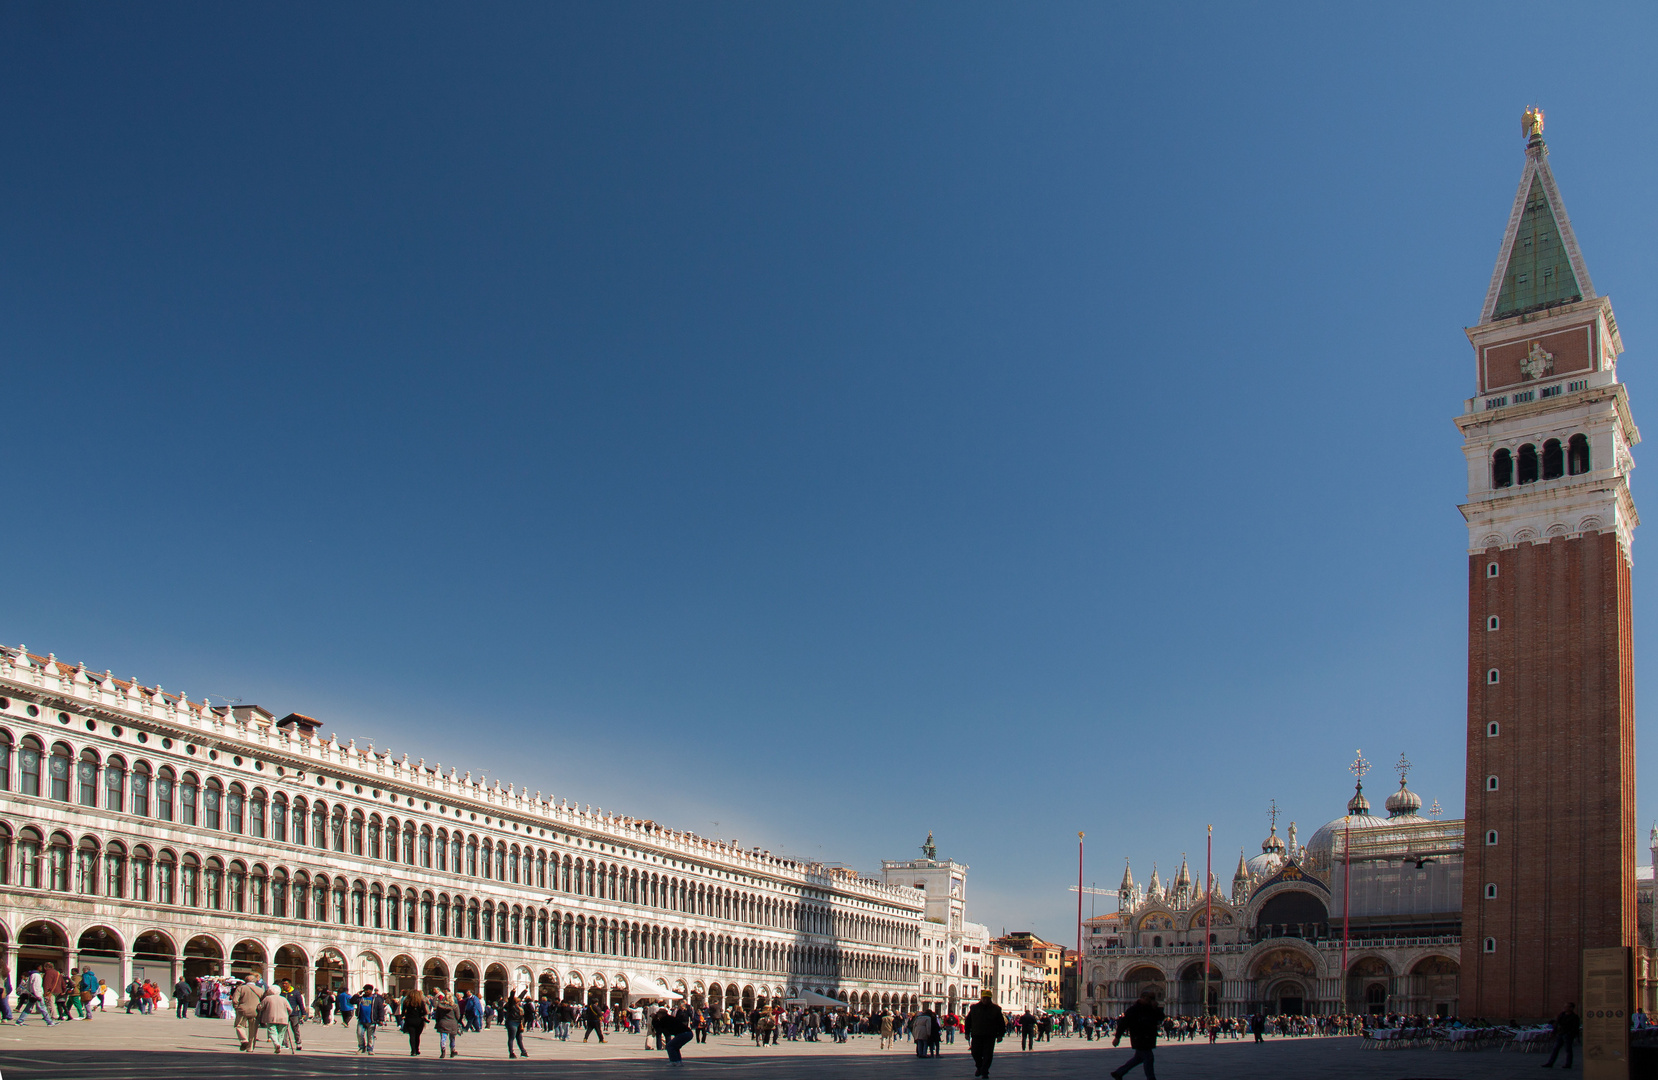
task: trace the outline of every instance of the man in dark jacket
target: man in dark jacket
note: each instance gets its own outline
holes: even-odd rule
[[[1571,1068],[1573,1060],[1573,1045],[1581,1030],[1581,1019],[1575,1010],[1575,1003],[1568,1003],[1565,1009],[1554,1021],[1554,1047],[1550,1057],[1543,1067],[1552,1067],[1563,1046],[1567,1055],[1563,1067]]]
[[[965,1027],[976,1069],[975,1077],[988,1077],[996,1044],[1006,1032],[1006,1017],[994,1000],[991,990],[984,990],[979,1001],[968,1010]]]
[[[1148,990],[1141,994],[1139,1000],[1128,1008],[1118,1021],[1112,1045],[1118,1046],[1123,1035],[1128,1034],[1134,1055],[1126,1064],[1111,1073],[1115,1080],[1122,1080],[1126,1073],[1136,1066],[1143,1064],[1146,1080],[1155,1080],[1154,1051],[1157,1035],[1165,1018],[1164,1010],[1157,1004],[1155,992]]]

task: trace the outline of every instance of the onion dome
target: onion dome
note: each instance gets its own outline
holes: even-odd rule
[[[1408,789],[1405,779],[1402,775],[1399,789],[1390,795],[1384,803],[1390,818],[1411,817],[1417,816],[1423,802],[1418,795]]]
[[[1285,844],[1276,832],[1276,826],[1274,822],[1268,837],[1262,843],[1262,853],[1247,862],[1247,868],[1253,877],[1262,878],[1269,877],[1284,865],[1285,859]]]
[[[1370,816],[1370,805],[1362,793],[1362,781],[1356,784],[1354,796],[1348,801],[1347,808],[1350,815]]]
[[[1309,840],[1304,849],[1306,866],[1316,875],[1323,876],[1328,874],[1337,836],[1375,828],[1387,828],[1387,820],[1371,815],[1368,801],[1363,796],[1362,783],[1356,784],[1354,796],[1348,801],[1348,815],[1334,819],[1319,828]]]

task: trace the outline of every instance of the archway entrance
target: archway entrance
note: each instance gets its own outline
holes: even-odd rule
[[[82,932],[77,945],[77,966],[83,969],[90,968],[112,986],[123,984],[120,972],[121,946],[118,938],[105,927],[95,927]]]
[[[224,958],[222,949],[217,940],[205,935],[199,935],[186,943],[183,952],[183,972],[186,977],[217,977],[223,974]]]
[[[176,949],[171,939],[161,932],[152,930],[140,934],[133,943],[133,979],[152,982],[170,995],[174,981],[174,966],[176,959]]]
[[[24,927],[18,938],[18,965],[14,976],[24,974],[49,962],[59,971],[65,973],[69,970],[66,934],[52,923],[36,922]]]
[[[540,975],[537,986],[537,996],[541,999],[550,999],[557,1000],[559,996],[557,973],[548,971]]]
[[[574,1005],[580,1005],[583,1000],[583,988],[580,976],[576,973],[570,973],[569,982],[564,988],[562,996],[564,1002]]]
[[[455,989],[457,993],[465,992],[477,994],[479,989],[479,984],[477,968],[471,962],[461,962],[455,970]]]
[[[507,971],[503,964],[490,964],[485,972],[483,997],[486,1003],[492,1004],[497,1001],[502,1000],[506,995]]]
[[[279,984],[286,982],[292,986],[303,989],[308,981],[306,977],[309,967],[305,953],[295,945],[285,945],[276,950],[273,974],[273,980]]]
[[[1206,1003],[1204,993],[1204,969],[1201,961],[1188,966],[1180,975],[1178,1012],[1182,1015],[1213,1015],[1218,1011],[1223,980],[1219,967],[1211,965],[1209,971],[1208,994]]]
[[[231,955],[230,972],[232,976],[247,981],[263,979],[265,974],[266,958],[264,947],[256,941],[244,940],[233,946]]]
[[[1410,1011],[1445,1017],[1456,1015],[1458,1007],[1460,966],[1457,961],[1441,956],[1430,956],[1422,959],[1411,970],[1409,981],[1409,998],[1406,1004]]]
[[[1280,1015],[1298,1016],[1307,1014],[1309,996],[1305,985],[1299,979],[1284,979],[1273,984],[1267,995],[1268,1007]]]
[[[442,960],[435,958],[431,958],[425,964],[422,971],[422,994],[429,994],[436,990],[447,990],[449,985],[448,969]]]
[[[330,948],[322,951],[317,960],[313,983],[315,992],[327,992],[335,995],[346,985],[346,966],[343,956],[336,950]]]
[[[400,955],[392,959],[387,977],[389,990],[399,998],[417,987],[417,973],[413,959],[406,955]]]

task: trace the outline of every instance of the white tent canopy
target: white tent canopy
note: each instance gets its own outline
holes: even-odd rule
[[[798,994],[789,996],[786,1000],[786,1005],[801,1005],[814,1007],[845,1008],[846,1003],[834,998],[809,990],[803,990]]]
[[[685,997],[683,993],[670,988],[666,979],[661,976],[643,975],[627,971],[624,975],[628,989],[628,1000],[630,1004],[643,1000],[671,1000]]]

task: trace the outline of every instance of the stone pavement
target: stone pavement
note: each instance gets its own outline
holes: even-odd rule
[[[946,1044],[940,1058],[921,1060],[907,1044],[882,1052],[875,1037],[855,1037],[846,1044],[797,1042],[760,1050],[747,1038],[714,1035],[706,1045],[689,1044],[684,1069],[669,1069],[664,1053],[646,1050],[640,1037],[611,1035],[603,1046],[534,1033],[525,1036],[529,1060],[508,1061],[501,1028],[463,1036],[459,1061],[437,1059],[435,1037],[426,1030],[419,1059],[409,1057],[407,1039],[394,1030],[380,1031],[376,1057],[356,1055],[354,1032],[339,1026],[303,1025],[304,1053],[274,1056],[265,1045],[252,1054],[240,1054],[229,1021],[111,1013],[47,1028],[35,1017],[27,1027],[0,1026],[0,1080],[123,1080],[218,1074],[228,1067],[235,1078],[409,1077],[484,1073],[501,1077],[627,1080],[644,1076],[714,1075],[726,1080],[801,1078],[805,1080],[971,1078],[973,1066],[964,1043]],[[1538,1075],[1539,1056],[1494,1052],[1456,1053],[1424,1050],[1360,1051],[1357,1038],[1270,1040],[1266,1043],[1174,1044],[1158,1048],[1160,1080],[1281,1080],[1286,1077],[1386,1080],[1475,1080]],[[1127,1059],[1128,1051],[1077,1039],[1056,1039],[1026,1053],[1009,1039],[999,1045],[993,1072],[997,1080],[1054,1080],[1075,1077],[1099,1080]]]

